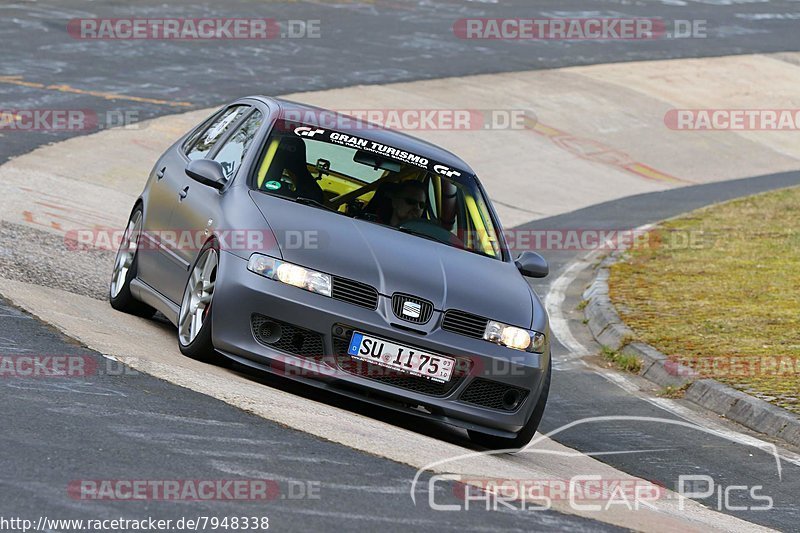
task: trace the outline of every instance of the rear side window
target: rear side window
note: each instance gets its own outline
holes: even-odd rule
[[[256,109],[250,117],[245,120],[239,128],[220,149],[213,159],[221,164],[225,172],[226,177],[230,179],[235,174],[254,139],[263,122],[263,114]]]
[[[215,144],[235,121],[250,107],[246,106],[235,106],[228,109],[213,122],[198,138],[193,144],[187,153],[187,157],[191,160],[195,160],[203,158],[212,150]]]

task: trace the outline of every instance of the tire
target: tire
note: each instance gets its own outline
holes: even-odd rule
[[[116,256],[112,279],[109,285],[109,301],[112,307],[116,310],[145,318],[151,318],[155,313],[155,309],[137,299],[132,295],[130,285],[132,280],[137,277],[138,263],[139,239],[141,234],[143,221],[143,211],[141,205],[137,205],[131,215],[123,238]]]
[[[552,362],[548,369],[544,384],[535,408],[531,416],[528,421],[519,432],[515,438],[504,438],[486,434],[471,430],[467,431],[472,442],[492,450],[519,450],[526,446],[533,438],[537,430],[543,416],[548,398],[551,381],[552,371]]]
[[[191,269],[181,302],[181,306],[178,319],[178,342],[180,351],[186,356],[199,361],[220,366],[229,366],[229,360],[214,350],[212,339],[212,326],[213,300],[215,285],[219,268],[219,245],[213,240],[206,243],[201,250]]]

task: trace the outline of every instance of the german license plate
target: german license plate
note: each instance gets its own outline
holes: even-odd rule
[[[416,376],[440,382],[447,382],[451,379],[455,365],[455,359],[448,357],[428,353],[382,339],[355,332],[351,340],[348,351],[348,355],[355,359]]]

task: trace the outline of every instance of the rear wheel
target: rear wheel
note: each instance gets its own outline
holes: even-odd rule
[[[543,416],[548,398],[552,371],[552,364],[548,369],[544,384],[535,408],[530,418],[526,424],[519,432],[515,438],[504,438],[469,430],[468,433],[471,441],[487,448],[496,450],[507,449],[519,450],[528,444],[533,438],[537,430]]]
[[[203,362],[222,365],[226,363],[227,359],[217,353],[213,347],[212,338],[212,306],[215,288],[219,267],[219,250],[215,242],[211,241],[202,248],[193,267],[185,289],[179,314],[178,325],[179,348],[184,355]]]
[[[137,275],[137,267],[139,243],[143,225],[143,212],[141,206],[137,206],[132,213],[116,257],[109,290],[109,302],[114,309],[146,318],[153,317],[155,309],[135,299],[131,292],[130,283]]]

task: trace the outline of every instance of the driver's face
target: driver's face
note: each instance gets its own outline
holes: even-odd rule
[[[400,190],[397,196],[393,200],[394,212],[399,224],[411,220],[421,218],[426,204],[426,199],[423,190],[407,187]]]

